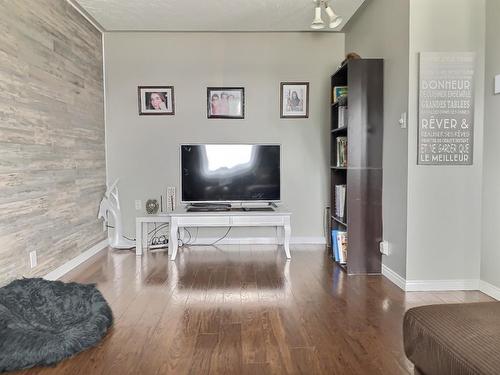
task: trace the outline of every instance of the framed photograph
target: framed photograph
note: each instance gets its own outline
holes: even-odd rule
[[[280,86],[280,118],[309,118],[309,82],[282,82]]]
[[[139,115],[175,115],[174,86],[138,86]]]
[[[243,119],[245,107],[244,88],[242,87],[207,87],[207,118],[226,119]]]
[[[337,103],[340,98],[344,96],[347,96],[348,92],[348,87],[346,86],[335,86],[333,89],[333,104]]]

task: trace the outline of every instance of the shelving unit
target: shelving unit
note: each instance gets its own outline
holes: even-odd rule
[[[346,228],[347,228],[347,224],[345,219],[342,219],[332,215],[331,218],[333,220],[337,223],[341,225]]]
[[[351,60],[339,68],[331,77],[331,93],[333,102],[333,88],[337,86],[348,86],[347,109],[347,126],[339,127],[338,120],[339,104],[334,102],[331,106],[331,135],[330,162],[331,178],[330,182],[331,200],[330,233],[329,244],[331,248],[331,230],[335,229],[347,232],[348,241],[347,264],[337,264],[349,274],[376,274],[381,272],[381,255],[379,251],[379,243],[382,239],[382,176],[383,124],[383,59],[358,59]],[[334,217],[335,197],[335,185],[346,185],[345,218]],[[337,137],[347,137],[347,167],[337,166]]]
[[[348,128],[347,126],[341,126],[343,127],[339,127],[335,129],[333,129],[330,131],[333,133],[346,133]]]

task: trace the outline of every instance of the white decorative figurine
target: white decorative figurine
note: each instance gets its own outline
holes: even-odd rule
[[[103,224],[104,228],[108,227],[109,218],[108,215],[111,215],[114,226],[114,234],[110,241],[110,247],[117,249],[129,249],[135,247],[135,241],[129,240],[123,236],[123,230],[121,212],[117,185],[120,179],[117,179],[106,191],[99,207],[98,219],[104,218]]]

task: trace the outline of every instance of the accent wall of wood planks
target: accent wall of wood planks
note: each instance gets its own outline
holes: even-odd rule
[[[96,217],[99,203],[105,188],[105,140],[101,34],[64,0],[16,0],[12,1],[0,1],[0,285],[22,276],[42,275],[61,265],[107,237]],[[30,270],[29,251],[37,250],[38,266]]]

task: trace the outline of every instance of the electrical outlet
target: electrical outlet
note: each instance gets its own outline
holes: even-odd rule
[[[30,266],[30,268],[35,268],[37,265],[37,254],[36,250],[29,252]]]
[[[173,211],[175,208],[175,187],[167,187],[167,191],[166,194],[167,198],[167,202],[166,207],[167,207],[167,211]]]
[[[137,210],[141,210],[142,208],[142,201],[140,200],[135,200],[135,209]]]
[[[383,241],[379,243],[380,252],[385,255],[389,255],[389,245],[388,241]]]
[[[407,113],[405,112],[403,113],[402,113],[400,118],[399,121],[398,121],[401,128],[402,129],[406,129],[407,127]]]

